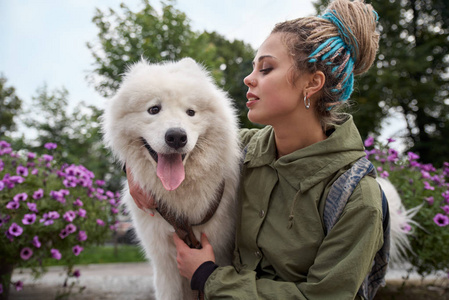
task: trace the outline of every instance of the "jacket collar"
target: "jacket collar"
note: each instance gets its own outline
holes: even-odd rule
[[[256,134],[248,145],[245,161],[247,168],[254,168],[268,165],[277,170],[278,174],[283,177],[292,187],[303,192],[335,173],[342,168],[352,163],[361,157],[365,156],[363,142],[351,116],[344,123],[335,126],[335,130],[329,135],[327,139],[284,156],[276,161],[275,136],[272,126],[267,126],[262,129]]]

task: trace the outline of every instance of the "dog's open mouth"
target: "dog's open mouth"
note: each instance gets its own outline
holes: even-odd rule
[[[185,177],[185,172],[183,162],[186,156],[185,154],[180,154],[176,153],[170,154],[161,154],[156,152],[142,136],[141,138],[143,144],[157,164],[157,175],[161,181],[165,189],[170,191],[176,189],[183,181]]]

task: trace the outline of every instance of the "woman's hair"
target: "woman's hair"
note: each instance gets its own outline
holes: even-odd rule
[[[370,4],[366,4],[361,0],[352,1],[347,0],[334,0],[327,8],[323,16],[313,17],[305,17],[276,24],[271,33],[284,33],[283,38],[288,50],[293,58],[296,76],[304,72],[313,73],[320,70],[325,74],[326,78],[321,95],[317,102],[316,109],[321,121],[323,129],[327,130],[328,126],[340,122],[345,116],[340,112],[344,106],[348,104],[348,100],[353,90],[353,79],[354,75],[362,74],[370,68],[374,60],[378,47],[379,34],[375,31],[378,16]]]

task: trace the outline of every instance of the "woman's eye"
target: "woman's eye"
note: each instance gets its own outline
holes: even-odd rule
[[[148,109],[148,112],[150,115],[154,115],[159,113],[161,109],[161,107],[156,105],[157,106],[153,106]]]
[[[194,117],[193,116],[195,115],[195,111],[190,109],[189,108],[186,112],[188,116]]]
[[[273,70],[273,69],[272,67],[268,67],[266,68],[260,69],[260,72],[265,75],[269,73],[269,72]]]

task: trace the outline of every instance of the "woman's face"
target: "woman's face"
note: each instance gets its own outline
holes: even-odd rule
[[[249,109],[248,117],[251,122],[267,125],[276,125],[287,122],[287,126],[290,118],[298,119],[298,114],[305,110],[303,99],[304,96],[303,91],[305,84],[305,80],[301,80],[302,76],[293,77],[294,68],[293,61],[287,50],[283,42],[281,33],[276,33],[270,35],[264,42],[259,49],[253,62],[253,72],[244,78],[244,82],[248,87],[247,98],[248,100],[246,104]],[[295,82],[292,82],[293,78],[297,78]]]

